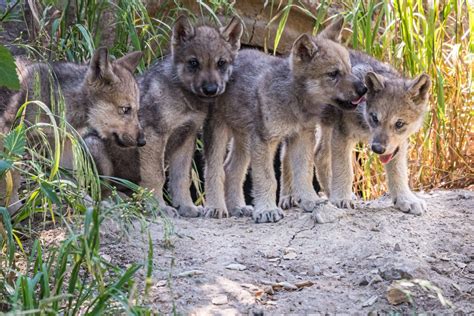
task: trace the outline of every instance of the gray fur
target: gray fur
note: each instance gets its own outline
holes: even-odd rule
[[[231,215],[249,214],[252,209],[245,204],[242,187],[246,172],[250,164],[253,187],[254,208],[252,215],[256,222],[277,222],[284,216],[282,209],[276,205],[276,194],[277,184],[273,169],[273,159],[278,146],[283,140],[288,144],[284,154],[289,161],[282,164],[288,167],[290,185],[296,193],[295,199],[301,207],[308,211],[323,203],[312,188],[311,177],[315,126],[320,119],[325,104],[336,106],[345,107],[365,93],[363,82],[352,75],[348,51],[336,42],[342,27],[342,20],[338,20],[315,38],[305,34],[296,39],[290,56],[286,58],[273,57],[254,50],[244,50],[239,53],[228,89],[217,101],[211,112],[204,129],[205,154],[206,162],[205,174],[206,192],[206,215],[219,218]],[[337,79],[332,78],[327,74],[338,70]],[[231,147],[226,159],[226,147],[232,138]]]
[[[192,159],[195,148],[195,139],[216,97],[224,92],[233,69],[232,65],[240,47],[240,39],[242,32],[242,25],[239,19],[233,18],[228,25],[220,30],[206,25],[193,26],[187,18],[183,16],[176,21],[173,30],[171,54],[160,60],[138,79],[140,90],[140,121],[147,137],[147,145],[138,150],[139,163],[132,167],[136,161],[135,154],[112,147],[113,155],[129,161],[123,166],[114,163],[115,175],[121,174],[126,179],[140,174],[140,185],[152,190],[164,212],[173,215],[177,214],[188,217],[201,216],[201,208],[194,205],[190,192],[191,181],[190,176]],[[168,168],[169,180],[169,192],[172,197],[172,206],[166,205],[163,195],[166,168]],[[199,67],[192,67],[191,60],[197,61]],[[215,93],[207,90],[209,86],[215,86]],[[125,166],[130,168],[128,172],[120,172]]]

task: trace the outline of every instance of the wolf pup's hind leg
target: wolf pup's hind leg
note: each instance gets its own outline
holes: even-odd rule
[[[281,168],[280,185],[280,192],[279,205],[282,209],[287,210],[298,205],[295,202],[292,195],[293,191],[292,182],[293,176],[291,164],[290,159],[290,155],[287,153],[288,149],[288,139],[286,139],[281,143],[280,156]]]
[[[330,197],[331,179],[332,175],[331,168],[332,168],[331,163],[332,155],[331,151],[332,127],[328,126],[319,126],[317,133],[317,143],[315,153],[315,168],[317,179],[322,191],[325,192],[326,196]]]

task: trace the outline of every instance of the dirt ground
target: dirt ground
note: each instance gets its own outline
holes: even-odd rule
[[[254,224],[250,218],[208,219],[173,219],[175,233],[172,237],[173,248],[164,248],[162,224],[153,224],[150,229],[155,253],[151,304],[159,311],[170,314],[175,306],[177,313],[197,315],[344,313],[359,314],[395,312],[474,313],[474,192],[466,190],[438,191],[421,194],[428,201],[428,212],[422,216],[413,216],[394,209],[387,197],[364,203],[361,208],[347,211],[337,222],[325,224],[314,224],[309,215],[296,209],[288,212],[283,220],[274,224]],[[111,224],[104,229],[103,250],[114,262],[125,265],[146,256],[148,243],[138,228],[125,240],[119,240]],[[409,281],[396,281],[402,278]]]

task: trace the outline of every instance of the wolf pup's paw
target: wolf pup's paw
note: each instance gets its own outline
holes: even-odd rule
[[[287,210],[292,208],[293,207],[297,206],[297,204],[294,200],[293,196],[291,195],[286,195],[282,197],[281,196],[278,206],[284,210]]]
[[[243,217],[252,216],[252,215],[254,211],[253,207],[250,205],[244,205],[246,206],[239,207],[235,207],[231,209],[230,214],[232,216],[239,217]]]
[[[270,209],[256,210],[254,211],[252,216],[253,218],[256,223],[266,223],[277,222],[281,220],[284,216],[284,211],[280,208],[276,208],[274,209]]]
[[[330,199],[331,203],[337,207],[340,208],[344,208],[353,209],[355,208],[355,204],[353,199]]]
[[[321,204],[313,210],[311,217],[317,224],[321,224],[330,223],[335,221],[343,216],[345,212],[341,209],[336,207],[329,203],[325,204]]]
[[[210,218],[215,218],[219,219],[224,218],[228,218],[229,216],[228,210],[224,208],[212,207],[205,207],[204,210],[204,216]]]
[[[200,206],[188,205],[190,206],[179,206],[178,208],[178,212],[180,216],[185,217],[197,217],[201,216],[203,212],[203,208]]]
[[[179,217],[179,213],[177,209],[173,207],[169,206],[161,206],[160,209],[162,213],[163,214],[167,216],[167,217],[171,217],[175,218]]]
[[[416,215],[420,215],[426,210],[427,206],[426,202],[424,200],[417,197],[412,193],[413,194],[399,196],[394,198],[394,202],[395,206],[396,207],[402,211],[402,212],[409,213]]]

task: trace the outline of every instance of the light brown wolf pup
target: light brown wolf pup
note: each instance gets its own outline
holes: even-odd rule
[[[361,141],[368,142],[371,149],[378,155],[386,170],[389,191],[395,206],[404,212],[415,214],[420,214],[426,209],[426,203],[411,191],[408,184],[407,158],[408,138],[420,128],[427,108],[431,83],[429,76],[422,74],[415,78],[404,78],[390,66],[360,52],[351,51],[351,59],[353,70],[361,79],[365,78],[368,89],[367,102],[358,107],[356,111],[345,112],[330,107],[326,108],[320,136],[318,140],[315,161],[318,180],[334,205],[343,208],[354,207],[352,188],[353,175],[352,160],[352,150],[356,143]]]

